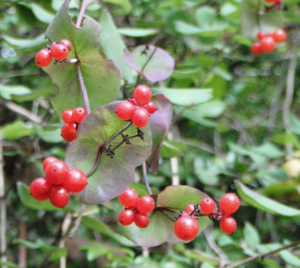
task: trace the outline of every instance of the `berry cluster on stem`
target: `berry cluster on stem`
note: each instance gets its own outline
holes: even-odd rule
[[[44,160],[43,164],[43,168],[45,172],[45,178],[38,178],[33,181],[30,186],[30,192],[34,199],[40,201],[44,201],[49,199],[52,204],[56,207],[62,208],[66,206],[70,199],[70,193],[78,193],[84,190],[87,184],[87,178],[85,174],[80,170],[76,169],[69,169],[66,163],[57,159],[54,157],[49,157]]]
[[[86,116],[86,112],[84,108],[80,107],[78,107],[73,110],[65,110],[62,115],[63,120],[66,124],[62,127],[61,131],[61,135],[65,141],[70,142],[72,142],[77,136],[77,129],[79,124],[83,121]]]

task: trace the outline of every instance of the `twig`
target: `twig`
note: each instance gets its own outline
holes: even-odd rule
[[[27,259],[26,254],[27,256],[27,250],[24,246],[20,245],[19,246],[19,266],[23,268],[27,267]],[[27,227],[25,223],[21,220],[19,222],[19,238],[25,240],[27,239]]]
[[[85,107],[86,113],[89,114],[90,112],[90,108],[88,96],[86,88],[84,84],[84,80],[83,79],[81,69],[81,65],[79,61],[77,64],[77,72],[80,85],[82,94]]]
[[[61,234],[62,236],[59,242],[58,246],[59,248],[63,248],[65,244],[65,239],[66,241],[68,231],[70,226],[72,222],[72,215],[71,213],[67,213],[63,221],[61,228]],[[66,257],[61,257],[60,260],[60,268],[66,268]]]
[[[143,172],[143,174],[145,185],[147,189],[149,195],[152,195],[152,193],[149,183],[147,175],[146,164],[146,162],[143,162],[142,166]]]
[[[114,134],[102,147],[107,147],[117,136],[121,134],[129,128],[132,124],[131,120],[122,130]]]
[[[177,157],[173,157],[169,159],[171,160],[170,161],[172,176],[172,185],[178,185],[180,184],[179,171],[179,162]],[[173,138],[173,133],[171,130],[168,134],[168,137],[171,141]]]
[[[176,222],[175,218],[171,217],[169,214],[162,210],[157,210],[160,212],[172,221],[175,222]]]
[[[241,261],[228,266],[225,268],[233,268],[240,267],[246,264],[255,260],[256,260],[269,257],[283,250],[291,248],[300,244],[300,240],[298,240],[288,245],[283,246],[278,248],[278,249],[270,251],[266,253],[257,255],[257,256],[247,258]]]
[[[82,21],[85,10],[86,9],[88,5],[88,1],[87,0],[83,0],[83,1],[79,14],[76,24],[76,28],[80,28]]]
[[[86,206],[87,205],[83,204],[80,212],[74,223],[73,227],[70,231],[68,235],[69,238],[73,238],[80,225],[82,218],[84,210],[85,212]]]

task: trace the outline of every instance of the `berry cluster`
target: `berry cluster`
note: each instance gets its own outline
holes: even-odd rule
[[[263,53],[270,53],[274,51],[276,44],[277,43],[281,43],[285,41],[287,37],[287,35],[285,31],[281,29],[279,29],[271,33],[267,34],[261,31],[257,33],[257,38],[259,42],[254,43],[251,47],[251,52],[255,55],[259,55]]]
[[[119,202],[126,208],[119,215],[119,221],[121,224],[126,226],[131,224],[134,222],[138,228],[146,228],[149,224],[150,220],[147,214],[153,211],[155,204],[154,200],[149,196],[142,196],[139,198],[135,190],[130,188],[127,188],[124,193],[119,196]]]
[[[265,0],[265,2],[270,3],[278,4],[282,3],[282,0]]]
[[[77,129],[79,124],[83,121],[86,116],[86,112],[84,108],[78,107],[73,110],[65,110],[62,115],[63,120],[66,124],[62,127],[61,131],[61,135],[65,141],[70,142],[72,142],[77,136]]]
[[[34,199],[39,201],[43,201],[49,199],[52,204],[56,207],[63,208],[68,204],[70,197],[70,193],[78,193],[84,190],[87,184],[87,178],[85,174],[81,171],[77,169],[69,169],[66,163],[57,159],[54,157],[49,157],[44,160],[43,164],[43,168],[46,174],[45,178],[38,178],[33,181],[30,186],[30,192]]]
[[[66,39],[64,39],[57,43],[55,41],[50,45],[52,46],[46,46],[46,48],[41,50],[36,54],[35,61],[37,65],[41,67],[45,67],[49,65],[52,61],[52,57],[57,61],[61,61],[66,59],[72,47],[71,44],[70,40]]]
[[[140,85],[136,87],[133,93],[133,99],[130,99],[119,104],[116,109],[116,114],[120,119],[125,120],[131,120],[134,125],[138,127],[142,127],[146,126],[149,120],[149,114],[153,114],[157,109],[155,103],[150,101],[152,97],[152,91],[148,86],[144,85]]]

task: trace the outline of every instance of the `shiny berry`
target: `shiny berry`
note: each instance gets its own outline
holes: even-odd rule
[[[220,207],[226,215],[232,214],[233,213],[237,211],[239,207],[240,203],[239,199],[237,195],[233,193],[229,193],[222,196],[222,197],[219,202]]]
[[[129,102],[136,106],[139,105],[137,101],[134,99],[128,99]]]
[[[149,103],[152,97],[152,92],[148,86],[144,85],[138,85],[140,86],[136,87],[133,93],[134,99],[141,105],[145,105]]]
[[[124,101],[119,104],[116,109],[116,114],[120,119],[124,120],[128,120],[132,119],[132,117],[136,109],[132,103],[128,101]]]
[[[138,212],[145,214],[152,212],[155,206],[155,203],[152,197],[148,196],[142,196],[137,200],[136,204],[136,208]]]
[[[65,123],[69,124],[74,123],[73,119],[72,118],[73,110],[65,110],[62,115],[62,118]]]
[[[78,123],[82,122],[86,116],[86,110],[84,108],[78,107],[74,109],[72,114],[72,118],[73,122]]]
[[[69,53],[69,51],[66,46],[65,46],[62,44],[52,44],[52,55],[56,60],[61,61],[66,59]]]
[[[264,53],[270,53],[274,51],[276,43],[275,42],[273,38],[274,37],[268,36],[264,37],[261,41],[260,39],[260,44],[261,48]]]
[[[236,228],[237,228],[237,224],[234,218],[230,217],[227,217],[223,218],[220,222],[220,228],[224,233],[229,234],[233,234],[231,233],[235,232]]]
[[[202,213],[206,214],[210,214],[211,213],[215,210],[216,206],[215,202],[210,198],[208,197],[203,199],[202,199],[200,203]]]
[[[119,200],[121,204],[125,207],[132,208],[132,207],[136,207],[136,203],[138,199],[138,195],[136,191],[134,189],[128,188],[119,196]]]
[[[251,47],[251,52],[255,55],[259,55],[263,53],[261,46],[262,45],[258,42],[254,43]]]
[[[135,110],[133,115],[132,118],[132,123],[137,127],[142,127],[146,126],[149,120],[149,114],[147,110],[143,108],[139,108]]]
[[[30,188],[30,192],[33,198],[39,201],[43,201],[48,199],[49,197],[50,192],[52,188],[52,184],[48,182],[45,178],[37,178],[31,183]]]
[[[119,221],[121,224],[126,226],[132,224],[135,218],[136,213],[131,209],[126,209],[122,211],[119,215]]]
[[[195,208],[194,204],[188,204],[185,209],[185,211],[189,214],[193,213],[194,214],[195,214],[195,210],[194,212]]]
[[[70,123],[72,124],[66,124],[62,127],[61,131],[61,135],[65,141],[70,142],[72,142],[77,136],[77,131],[76,127],[77,127],[75,123]]]
[[[35,60],[36,64],[40,67],[45,67],[49,65],[51,63],[52,59],[52,55],[50,50],[48,49],[41,49],[36,55]]]
[[[266,36],[265,32],[261,31],[259,33],[258,31],[257,38],[259,40],[260,40],[264,37]]]
[[[68,203],[70,199],[70,195],[68,191],[62,186],[53,186],[52,190],[50,192],[49,199],[53,206],[61,208],[65,207]]]
[[[44,160],[43,165],[43,169],[46,173],[46,169],[49,164],[54,161],[57,161],[58,159],[54,157],[48,157]]]
[[[84,190],[87,184],[87,178],[85,174],[80,170],[76,169],[72,169],[68,171],[70,172],[69,173],[66,179],[63,183],[63,185],[66,189],[68,191],[72,193],[78,193]]]
[[[146,107],[147,110],[149,114],[153,114],[157,109],[157,108],[154,102],[149,102]]]
[[[69,39],[64,39],[60,41],[59,44],[61,44],[65,46],[68,50],[69,51],[70,51],[72,47],[71,43]]]
[[[66,179],[68,175],[69,171],[69,169],[66,163],[62,162],[64,161],[56,160],[58,161],[54,161],[49,164],[46,170],[46,179],[51,183],[55,185],[59,185],[63,183]]]
[[[281,29],[277,29],[279,30],[274,31],[271,35],[276,43],[281,43],[285,41],[287,37],[287,35],[285,31]]]
[[[146,228],[149,224],[150,220],[148,216],[142,213],[139,212],[135,214],[134,221],[137,227],[142,228]]]
[[[174,227],[174,231],[176,235],[179,239],[187,241],[190,240],[194,239],[197,235],[199,231],[199,226],[196,220],[190,216],[182,216],[175,222]]]

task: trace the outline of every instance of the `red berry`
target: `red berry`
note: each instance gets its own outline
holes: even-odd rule
[[[258,55],[263,53],[261,46],[262,45],[258,42],[254,43],[251,47],[251,51],[254,55]]]
[[[63,183],[63,185],[66,189],[68,191],[72,193],[78,193],[84,190],[87,184],[87,178],[85,174],[80,170],[76,169],[70,169],[69,172],[68,176],[66,179]]]
[[[274,0],[273,2],[278,4],[282,3],[282,0]]]
[[[257,38],[259,40],[260,40],[264,37],[266,36],[265,32],[261,31],[259,33],[258,31]]]
[[[266,53],[270,53],[270,52],[274,51],[276,43],[275,42],[273,38],[274,37],[268,36],[264,37],[261,41],[260,39],[260,44],[262,51]]]
[[[72,116],[73,110],[65,110],[62,115],[62,118],[65,123],[70,124],[75,122],[73,121]]]
[[[287,37],[287,35],[285,31],[281,29],[277,29],[279,30],[274,31],[271,35],[276,43],[281,43],[285,41]]]
[[[53,206],[61,208],[65,207],[68,203],[70,199],[70,195],[68,191],[62,186],[53,186],[53,187],[50,193],[49,199]]]
[[[134,99],[141,105],[145,105],[149,103],[152,97],[152,92],[148,86],[144,85],[138,85],[140,86],[136,87],[133,93]]]
[[[71,43],[69,39],[64,39],[60,41],[59,44],[61,44],[65,46],[68,50],[69,51],[70,51],[72,47]]]
[[[124,101],[119,104],[116,109],[116,114],[120,119],[124,120],[128,120],[132,119],[132,117],[136,109],[132,103],[128,101]]]
[[[49,164],[46,170],[46,179],[51,183],[55,185],[59,185],[63,183],[66,179],[68,175],[69,171],[69,169],[66,163],[62,162],[64,161],[56,160],[58,161],[54,161]]]
[[[132,207],[136,207],[136,203],[138,199],[138,195],[136,191],[134,189],[128,188],[127,188],[124,193],[123,193],[119,196],[119,200],[121,204],[125,207],[132,208]]]
[[[273,3],[275,1],[273,0],[264,0],[269,3]]]
[[[153,114],[157,109],[157,108],[154,102],[149,102],[146,107],[146,108],[149,113],[149,114]]]
[[[128,99],[129,102],[136,106],[138,105],[138,102],[134,99]]]
[[[174,231],[177,237],[181,239],[186,241],[194,239],[197,235],[199,231],[199,226],[196,220],[190,216],[182,216],[175,222],[174,227]]]
[[[33,198],[39,201],[43,201],[48,199],[49,197],[50,192],[52,188],[52,184],[48,182],[45,178],[37,178],[31,183],[30,188],[30,192]]]
[[[150,220],[148,216],[139,212],[135,214],[134,221],[137,227],[142,228],[146,228],[149,224]]]
[[[235,232],[236,228],[237,228],[237,224],[234,218],[230,217],[227,217],[223,218],[220,222],[220,228],[224,233],[229,234],[233,234],[231,233]]]
[[[194,204],[188,204],[185,209],[185,211],[189,214],[191,214],[193,211],[193,214],[195,214],[195,210],[194,212],[195,208]]]
[[[70,123],[72,124],[66,124],[62,127],[61,131],[61,135],[65,141],[70,142],[72,142],[77,136],[77,131],[76,127],[77,127],[75,123]]]
[[[119,221],[121,224],[126,226],[132,224],[135,218],[136,213],[131,209],[126,209],[122,211],[119,215]]]
[[[72,118],[73,122],[78,123],[82,122],[86,116],[86,110],[84,108],[78,107],[74,109],[72,114]]]
[[[44,160],[43,165],[43,169],[46,173],[46,169],[49,164],[54,161],[55,161],[59,160],[54,157],[48,157]]]
[[[202,199],[200,203],[201,207],[201,209],[202,213],[206,214],[210,214],[211,213],[215,210],[216,206],[215,202],[210,198],[208,197],[203,199]]]
[[[224,212],[227,215],[231,214],[237,211],[239,207],[240,203],[239,199],[237,195],[233,193],[229,193],[222,196],[222,197],[219,202],[220,207]]]
[[[135,110],[133,115],[132,118],[132,123],[137,127],[142,127],[146,126],[149,120],[149,114],[147,110],[143,108],[139,108]]]
[[[52,55],[50,50],[48,49],[43,49],[41,50],[36,54],[35,61],[37,65],[41,67],[45,67],[49,65],[51,63],[52,59]]]
[[[66,46],[65,46],[61,44],[53,44],[52,42],[52,55],[56,60],[61,61],[66,59],[69,53],[69,51]]]
[[[151,196],[142,196],[137,200],[136,204],[136,208],[138,212],[145,214],[149,213],[154,210],[155,204],[155,203]]]

